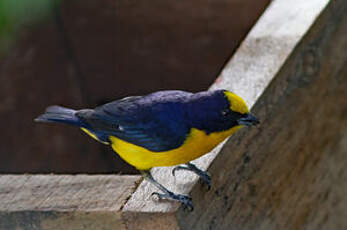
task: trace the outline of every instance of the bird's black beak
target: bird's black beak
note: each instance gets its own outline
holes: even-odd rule
[[[260,123],[258,119],[254,116],[252,114],[248,113],[249,114],[242,115],[244,116],[238,119],[238,123],[239,125],[250,126],[256,125]]]

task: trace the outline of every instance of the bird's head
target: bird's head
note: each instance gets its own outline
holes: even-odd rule
[[[243,99],[237,95],[229,91],[225,90],[223,90],[224,95],[227,99],[229,103],[229,107],[225,109],[221,112],[223,116],[225,116],[229,121],[229,119],[234,121],[237,125],[246,126],[251,126],[259,124],[259,120],[253,115],[249,112],[247,105]]]
[[[214,91],[206,91],[195,94],[191,100],[189,104],[191,107],[188,120],[192,122],[192,126],[201,130],[203,130],[207,133],[219,132],[229,130],[235,127],[241,128],[243,126],[250,126],[255,125],[259,123],[258,119],[250,113],[248,108],[245,102],[242,98],[231,92],[226,90],[216,90]]]

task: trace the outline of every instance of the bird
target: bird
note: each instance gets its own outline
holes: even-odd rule
[[[241,97],[230,91],[223,89],[193,93],[179,90],[167,90],[159,91],[142,96],[132,96],[110,102],[92,109],[84,109],[76,110],[56,105],[47,107],[44,113],[33,120],[39,122],[51,122],[62,123],[78,127],[83,131],[96,140],[111,147],[121,158],[141,172],[143,177],[161,191],[152,193],[162,199],[168,199],[180,202],[190,209],[194,208],[191,197],[187,195],[174,193],[154,179],[150,171],[153,167],[176,166],[172,171],[173,176],[177,170],[189,170],[196,174],[210,187],[211,181],[210,175],[190,162],[208,153],[220,143],[244,126],[253,126],[259,124],[259,120],[251,114],[245,102]]]

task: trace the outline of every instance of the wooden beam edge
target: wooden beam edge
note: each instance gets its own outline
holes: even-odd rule
[[[232,137],[226,144],[209,169],[214,176],[215,186],[207,193],[195,186],[191,194],[199,200],[193,213],[188,214],[181,210],[176,213],[180,229],[198,230],[217,229],[241,229],[245,230],[260,229],[268,230],[283,229],[347,229],[347,195],[347,174],[345,169],[347,162],[347,103],[346,99],[347,77],[347,55],[345,51],[347,47],[347,6],[344,0],[335,0],[330,2],[298,44],[264,92],[253,107],[253,112],[261,117],[262,125],[254,129],[244,129]]]
[[[137,185],[141,180],[141,176],[137,175],[132,176],[124,175],[35,175],[26,174],[28,175],[0,175],[0,228],[5,230],[14,229],[18,230],[23,229],[48,229],[52,230],[63,229],[84,229],[83,226],[88,226],[88,229],[94,230],[103,229],[124,229],[124,225],[122,219],[121,209],[127,200],[134,191]]]

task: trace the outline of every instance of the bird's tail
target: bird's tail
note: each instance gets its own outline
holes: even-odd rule
[[[34,121],[39,122],[52,122],[63,123],[71,125],[73,125],[81,127],[85,127],[85,124],[75,115],[77,111],[72,109],[67,108],[55,105],[47,107],[45,113],[34,119]]]

